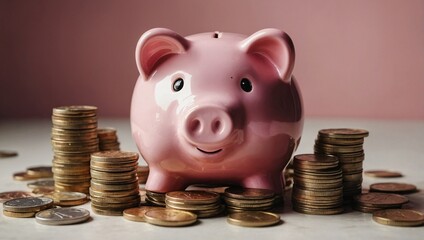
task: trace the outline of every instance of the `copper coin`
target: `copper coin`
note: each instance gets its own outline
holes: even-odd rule
[[[376,192],[395,193],[404,194],[416,192],[417,190],[416,186],[412,184],[400,183],[389,182],[387,183],[377,183],[370,185],[370,191],[372,192]]]
[[[217,193],[205,191],[191,190],[189,191],[175,191],[166,193],[166,199],[173,201],[179,202],[183,202],[189,204],[201,203],[202,204],[214,203],[218,201],[219,201],[220,195]]]
[[[341,128],[340,128],[335,128],[331,129],[323,129],[319,131],[319,135],[329,138],[363,138],[368,136],[369,134],[370,133],[366,130],[362,129]]]
[[[355,197],[355,201],[359,204],[364,206],[377,207],[388,207],[401,205],[406,203],[409,201],[407,197],[401,195],[389,193],[388,193],[369,192],[371,193],[367,193],[359,195]]]
[[[1,150],[0,151],[0,158],[5,158],[14,157],[18,155],[19,154],[15,151]]]
[[[123,213],[124,218],[128,220],[140,222],[145,222],[144,216],[146,212],[150,210],[159,209],[159,207],[143,206],[140,207],[125,209]]]
[[[28,168],[27,169],[26,173],[32,176],[43,178],[48,178],[53,176],[52,167],[50,166],[37,166]]]
[[[367,170],[369,171],[365,171],[364,173],[366,176],[380,178],[393,178],[402,177],[403,175],[399,172],[383,170]]]
[[[32,195],[31,193],[23,191],[11,191],[7,192],[1,192],[0,195],[0,203],[4,203],[4,202],[9,200],[18,198],[31,197]]]
[[[246,188],[234,187],[230,187],[225,190],[225,196],[238,199],[260,199],[271,198],[275,196],[275,195],[274,191],[266,189]]]
[[[381,224],[387,225],[398,226],[416,226],[423,225],[424,223],[424,214],[421,212],[413,210],[407,209],[385,209],[387,210],[382,210],[374,212],[373,215],[373,220]]]

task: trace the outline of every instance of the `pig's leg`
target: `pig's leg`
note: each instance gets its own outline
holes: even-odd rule
[[[151,169],[146,183],[146,190],[157,192],[166,193],[164,192],[177,191],[184,190],[187,186],[187,184],[183,177],[177,174],[166,172],[167,173],[153,170],[155,169]]]
[[[270,173],[254,175],[244,179],[242,183],[243,187],[250,188],[256,188],[267,189],[272,190],[279,194],[282,192],[283,187],[283,183],[280,172],[276,172],[278,173]]]

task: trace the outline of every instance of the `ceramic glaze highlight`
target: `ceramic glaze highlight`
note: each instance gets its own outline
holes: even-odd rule
[[[239,185],[244,187],[270,189],[280,194],[283,187],[281,173],[300,141],[303,125],[303,116],[301,96],[294,78],[292,74],[295,56],[293,43],[287,34],[277,29],[264,29],[247,37],[239,34],[215,32],[192,35],[185,38],[168,29],[156,28],[148,31],[141,36],[136,49],[136,62],[140,75],[134,90],[131,107],[131,125],[133,137],[140,152],[149,165],[150,171],[146,186],[147,191],[166,192],[185,189],[188,185],[196,183]]]

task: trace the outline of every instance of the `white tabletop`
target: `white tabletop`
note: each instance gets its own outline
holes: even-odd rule
[[[88,222],[80,224],[63,226],[49,226],[36,223],[35,218],[25,219],[7,217],[0,214],[0,239],[58,239],[62,240],[99,239],[219,239],[335,239],[424,239],[424,227],[411,227],[407,228],[382,225],[374,222],[370,214],[352,211],[338,215],[324,216],[308,215],[297,213],[291,210],[289,196],[285,196],[285,205],[284,210],[281,214],[282,223],[276,226],[261,228],[250,228],[240,227],[228,224],[225,217],[201,219],[198,224],[189,227],[175,228],[160,227],[144,223],[127,221],[122,217],[103,216],[92,213],[92,219]],[[364,147],[366,156],[364,163],[364,170],[378,169],[395,170],[403,173],[405,177],[394,179],[377,179],[364,176],[364,188],[375,182],[395,181],[415,184],[420,189],[424,189],[424,140],[424,121],[387,121],[365,120],[329,119],[308,119],[305,123],[304,132],[301,144],[296,153],[312,153],[314,141],[319,129],[339,127],[362,128],[370,130],[370,136],[366,138]],[[49,120],[18,120],[16,121],[0,121],[0,150],[16,150],[20,155],[16,157],[0,159],[0,192],[16,190],[28,190],[25,182],[13,181],[12,173],[25,170],[28,166],[43,165],[51,165],[53,155],[50,143],[50,130],[51,124]],[[100,119],[99,127],[115,127],[118,131],[118,135],[122,150],[138,151],[131,138],[129,119],[109,120]],[[424,191],[408,195],[410,202],[405,207],[415,209],[424,212]],[[89,202],[81,207],[91,210]]]

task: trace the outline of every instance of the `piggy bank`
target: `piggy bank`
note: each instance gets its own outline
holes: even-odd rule
[[[136,49],[136,63],[140,75],[136,83],[132,98],[131,109],[131,126],[133,138],[142,156],[151,168],[146,185],[147,190],[157,192],[166,192],[185,189],[190,184],[222,184],[253,188],[269,189],[281,193],[284,185],[281,173],[300,141],[303,125],[303,113],[301,97],[296,81],[292,75],[295,57],[294,47],[290,38],[285,32],[275,29],[263,29],[249,36],[231,33],[219,32],[202,33],[184,37],[169,29],[155,28],[144,33],[138,42]]]

